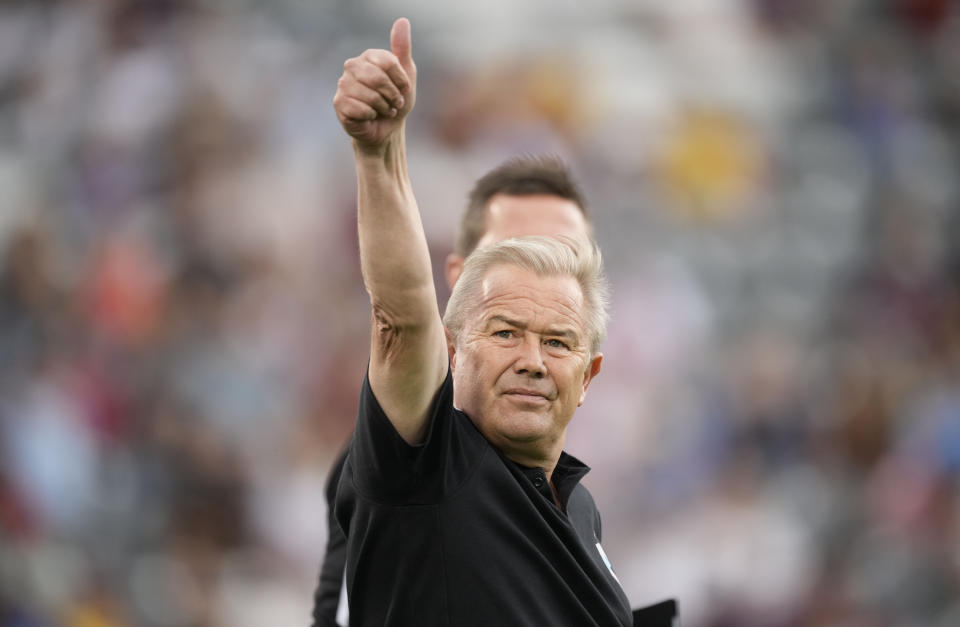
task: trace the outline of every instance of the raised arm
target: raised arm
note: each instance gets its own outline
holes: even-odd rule
[[[395,22],[391,31],[391,51],[372,49],[346,61],[334,100],[334,108],[345,131],[352,137],[358,181],[358,226],[362,273],[373,311],[369,381],[379,403],[403,439],[411,444],[419,443],[425,435],[428,408],[448,369],[445,338],[436,300],[429,251],[407,171],[404,130],[406,117],[414,106],[416,91],[416,68],[412,59],[410,25],[404,17]]]

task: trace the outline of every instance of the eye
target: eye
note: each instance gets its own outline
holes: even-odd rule
[[[545,342],[548,347],[552,348],[569,349],[568,345],[562,341],[558,339],[549,339]]]
[[[509,339],[515,336],[512,330],[505,329],[494,332],[494,337],[499,337],[505,339]]]

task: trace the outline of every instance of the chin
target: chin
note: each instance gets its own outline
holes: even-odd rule
[[[549,419],[541,415],[513,414],[514,415],[502,416],[497,422],[497,431],[506,439],[515,443],[523,443],[534,442],[543,438],[549,433],[550,428]]]

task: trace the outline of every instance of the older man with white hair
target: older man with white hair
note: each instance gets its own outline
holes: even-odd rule
[[[442,320],[437,305],[429,253],[406,168],[404,124],[416,98],[416,68],[412,60],[409,22],[400,18],[391,31],[391,50],[370,50],[346,62],[333,105],[353,143],[358,179],[358,217],[362,272],[373,309],[370,360],[361,395],[357,424],[336,493],[336,516],[347,537],[346,585],[352,625],[537,625],[634,625],[629,603],[600,544],[600,516],[589,493],[580,481],[589,468],[563,451],[567,426],[601,368],[599,347],[605,334],[607,290],[597,246],[577,239],[540,237],[510,239],[478,250],[467,259]]]

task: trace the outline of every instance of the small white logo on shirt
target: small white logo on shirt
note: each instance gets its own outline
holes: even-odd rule
[[[600,543],[598,541],[595,545],[603,561],[607,567],[611,574],[618,583],[620,583],[618,578],[614,572],[610,561],[604,551]]]
[[[341,582],[342,583],[340,596],[336,618],[337,625],[345,625],[349,623],[349,604],[346,584],[347,584],[345,571]]]

